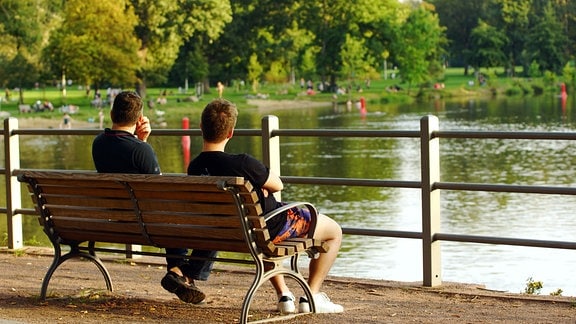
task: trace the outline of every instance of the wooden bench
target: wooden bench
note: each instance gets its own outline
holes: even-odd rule
[[[20,182],[26,183],[39,217],[39,221],[54,247],[54,259],[43,280],[40,298],[46,299],[48,284],[55,270],[68,259],[81,257],[92,261],[104,276],[108,290],[113,291],[111,278],[104,264],[94,252],[98,251],[127,252],[121,249],[97,248],[94,243],[101,242],[151,246],[162,248],[183,248],[237,252],[238,257],[215,258],[214,261],[249,263],[254,266],[254,279],[244,298],[241,313],[241,323],[246,323],[252,300],[258,288],[273,276],[281,274],[293,278],[302,288],[311,305],[311,312],[315,311],[309,286],[299,271],[297,265],[299,253],[306,252],[310,257],[328,250],[326,244],[310,237],[292,239],[276,244],[271,241],[266,225],[266,219],[294,206],[301,206],[309,209],[313,219],[312,234],[316,223],[317,212],[313,205],[304,202],[290,204],[264,216],[252,185],[241,177],[217,177],[174,175],[103,174],[90,171],[26,170],[13,171]],[[165,253],[132,252],[132,253],[166,257]],[[62,245],[70,246],[70,251],[63,254]],[[265,264],[270,265],[270,270],[265,270]],[[252,257],[246,261],[246,253]]]

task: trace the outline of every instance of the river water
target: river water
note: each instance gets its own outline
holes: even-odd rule
[[[428,114],[439,116],[441,130],[545,131],[558,132],[576,132],[576,109],[570,97],[566,103],[556,97],[531,98],[468,99],[399,105],[384,105],[368,102],[368,115],[362,116],[354,107],[350,112],[345,106],[269,110],[241,109],[237,129],[259,128],[262,115],[273,114],[279,117],[281,128],[408,130],[418,130],[420,118]],[[574,186],[576,177],[576,143],[566,141],[483,140],[441,139],[441,181],[563,186]],[[576,207],[576,197],[474,192],[447,192],[442,192],[442,215],[441,232],[446,233],[571,241],[576,241],[576,218],[573,211]],[[364,178],[387,180],[420,181],[420,142],[416,139],[326,138],[281,138],[281,173],[285,176],[302,176]],[[576,296],[576,283],[572,276],[576,263],[576,251],[463,243],[441,242],[442,276],[445,281],[483,284],[486,288],[518,293],[524,291],[528,278],[543,283],[542,295],[562,289],[564,296]],[[421,232],[420,193],[414,189],[287,185],[282,200],[303,200],[313,202],[321,212],[333,217],[344,227],[367,228]],[[422,281],[421,244],[420,240],[345,236],[341,252],[330,275],[402,281]],[[21,167],[29,168],[93,169],[90,152],[91,139],[80,136],[48,136],[33,138],[21,136]],[[180,139],[168,137],[151,137],[151,143],[156,149],[164,173],[184,172]],[[228,152],[247,152],[260,158],[260,139],[236,137],[228,145]],[[25,240],[49,244],[33,217],[25,217]],[[200,138],[192,138],[192,155],[201,148]],[[189,115],[191,125],[198,125],[200,111]],[[5,232],[6,224],[1,222],[0,231]],[[168,125],[175,129],[181,125]]]

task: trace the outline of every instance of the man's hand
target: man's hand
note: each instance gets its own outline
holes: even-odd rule
[[[139,139],[145,142],[146,142],[151,132],[151,128],[150,123],[148,117],[142,116],[141,116],[136,125],[135,134]]]

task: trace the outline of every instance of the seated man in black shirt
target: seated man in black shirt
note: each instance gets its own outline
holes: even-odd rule
[[[238,112],[236,106],[230,102],[223,99],[216,99],[208,104],[203,111],[201,118],[201,127],[203,139],[203,145],[202,152],[192,160],[188,167],[188,175],[235,176],[241,176],[250,181],[257,190],[264,212],[268,212],[277,208],[285,203],[276,201],[273,193],[283,189],[283,184],[280,178],[261,162],[247,154],[232,154],[223,152],[227,143],[232,138],[237,119]],[[314,234],[314,238],[326,241],[329,247],[329,251],[310,261],[308,281],[313,294],[317,313],[334,313],[343,312],[343,306],[331,302],[329,298],[319,290],[337,256],[342,241],[342,231],[338,223],[323,214],[319,214]],[[288,238],[307,236],[310,223],[310,214],[308,210],[301,208],[293,208],[269,221],[267,225],[274,242],[280,242]],[[271,280],[279,299],[277,306],[278,310],[283,313],[295,313],[295,298],[286,285],[283,276],[275,276]],[[303,296],[299,302],[299,312],[310,312],[309,303]]]
[[[138,94],[126,91],[118,94],[115,98],[110,114],[113,123],[111,128],[107,128],[94,139],[92,149],[93,160],[97,171],[102,173],[162,174],[154,150],[146,141],[152,131],[148,118],[143,115],[143,102]],[[163,288],[176,295],[185,302],[197,304],[202,302],[205,298],[205,294],[194,285],[194,279],[206,280],[209,273],[194,272],[190,270],[185,276],[179,265],[186,263],[180,258],[167,258],[167,267],[168,271],[161,282]],[[189,264],[198,264],[197,269],[203,269],[213,264],[200,261],[194,261]],[[168,254],[180,254],[178,249],[166,249]],[[195,251],[195,253],[212,255],[216,252],[206,251]],[[191,267],[187,262],[185,267]]]

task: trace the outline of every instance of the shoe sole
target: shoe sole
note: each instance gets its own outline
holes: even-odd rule
[[[277,310],[282,314],[292,314],[296,312],[296,307],[292,305],[292,307],[285,307],[278,305]]]
[[[187,303],[198,304],[202,303],[205,299],[205,294],[195,286],[184,286],[186,285],[178,287],[178,288],[175,293],[178,297],[181,300]]]
[[[182,277],[172,273],[167,273],[161,281],[161,286],[169,292],[177,295],[179,299],[187,303],[198,304],[202,303],[205,299],[205,294],[195,286],[186,284]]]

